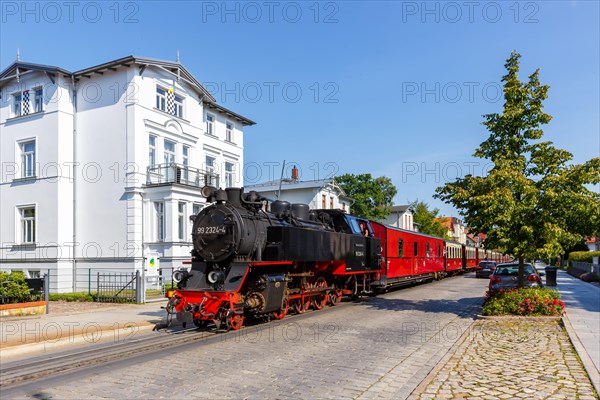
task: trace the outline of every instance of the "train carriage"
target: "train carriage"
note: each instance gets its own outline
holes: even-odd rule
[[[445,241],[446,250],[445,252],[446,274],[455,274],[463,272],[463,251],[462,246],[460,243],[449,241]]]
[[[382,265],[380,279],[371,284],[380,290],[413,282],[435,279],[444,275],[444,241],[440,238],[371,222],[375,236],[381,240],[382,246]]]

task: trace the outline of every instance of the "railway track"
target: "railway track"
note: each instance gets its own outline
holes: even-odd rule
[[[233,330],[228,332],[218,331],[199,331],[195,328],[190,328],[168,333],[162,333],[158,336],[147,337],[129,340],[124,342],[52,356],[48,358],[39,358],[14,362],[7,365],[0,365],[0,389],[4,390],[42,379],[49,378],[65,373],[78,371],[113,362],[151,354],[193,343],[209,344],[215,340],[227,340],[227,335],[243,334],[245,330],[251,328],[256,332],[266,330],[275,325],[284,324],[292,321],[297,322],[310,317],[314,312],[290,315],[283,320],[274,320],[245,327],[238,331]],[[344,303],[319,311],[320,313],[349,306],[353,303]]]
[[[88,368],[97,365],[128,358],[135,356],[199,341],[215,335],[213,332],[199,332],[195,329],[188,329],[170,333],[164,333],[158,336],[135,339],[98,348],[81,350],[44,359],[28,360],[24,362],[14,362],[5,367],[0,367],[0,388],[4,389],[21,383],[48,377],[73,370]]]

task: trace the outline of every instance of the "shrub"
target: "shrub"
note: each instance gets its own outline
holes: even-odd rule
[[[564,303],[560,299],[560,292],[546,288],[522,288],[520,289],[502,290],[495,292],[488,291],[484,300],[484,304],[482,313],[487,316],[498,315],[540,316],[561,316],[564,312]]]
[[[91,294],[86,292],[77,292],[73,293],[53,293],[49,294],[49,301],[57,301],[78,302],[92,302],[96,301],[96,294],[94,293]]]
[[[30,291],[25,279],[26,279],[25,274],[21,271],[14,271],[10,273],[0,271],[0,303],[16,303],[28,301],[30,296]]]
[[[570,263],[574,261],[579,262],[583,262],[592,263],[593,261],[593,257],[600,257],[600,251],[579,251],[575,252],[572,252],[568,254],[568,258],[569,262]]]

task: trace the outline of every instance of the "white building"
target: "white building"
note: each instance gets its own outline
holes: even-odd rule
[[[243,127],[255,123],[218,105],[207,91],[180,63],[130,56],[75,72],[70,72],[61,68],[17,61],[0,73],[0,270],[24,270],[31,276],[49,272],[51,290],[61,292],[86,290],[98,270],[125,271],[143,270],[149,257],[156,259],[165,270],[178,266],[189,257],[191,243],[189,215],[199,212],[204,202],[198,190],[207,183],[223,187],[242,186],[243,146]]]
[[[277,199],[287,201],[291,203],[299,203],[308,204],[311,209],[339,209],[349,213],[352,201],[336,183],[333,179],[326,179],[307,181],[300,181],[298,178],[298,171],[295,167],[292,171],[292,177],[281,180],[275,180],[245,187],[246,192],[253,190],[270,200],[269,203]]]
[[[414,220],[414,216],[415,212],[414,208],[410,205],[397,205],[391,207],[391,211],[389,215],[384,219],[379,222],[383,223],[383,224],[407,230],[415,231]]]

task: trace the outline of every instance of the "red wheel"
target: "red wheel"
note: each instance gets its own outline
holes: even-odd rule
[[[290,302],[289,299],[285,299],[282,306],[278,311],[273,314],[274,318],[278,319],[282,319],[288,314],[290,306]]]
[[[227,324],[228,328],[235,330],[239,330],[243,325],[244,321],[244,316],[242,315],[234,314],[230,314],[227,318]]]
[[[303,304],[301,299],[299,299],[295,300],[294,304],[294,308],[295,310],[298,314],[302,314],[306,312],[310,307],[311,302],[309,298],[307,296],[304,301],[304,303]]]
[[[324,291],[319,294],[316,295],[313,301],[314,301],[314,305],[317,310],[321,310],[322,309],[326,306],[327,302],[328,294]],[[327,288],[327,285],[328,286],[326,281],[323,277],[319,277],[315,282],[313,286],[313,288],[321,289],[323,288]]]
[[[329,300],[331,305],[333,306],[338,305],[341,301],[343,296],[342,291],[343,290],[334,290],[329,292]]]

